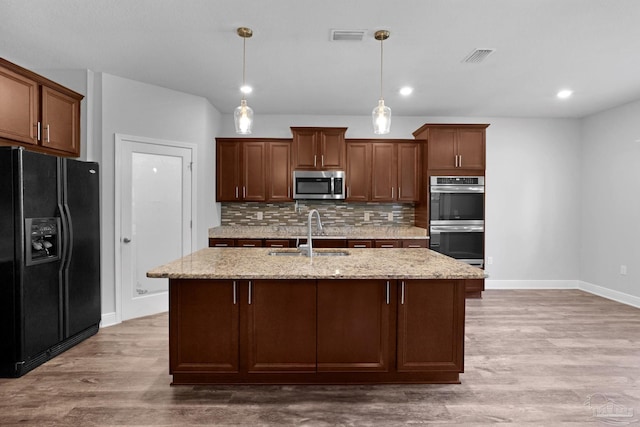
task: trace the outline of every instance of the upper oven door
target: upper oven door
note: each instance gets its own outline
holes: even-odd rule
[[[484,187],[468,187],[432,186],[430,192],[430,225],[449,225],[464,221],[471,224],[476,223],[480,223],[484,221]]]

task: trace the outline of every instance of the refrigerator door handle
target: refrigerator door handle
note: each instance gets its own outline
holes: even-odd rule
[[[66,235],[66,242],[67,250],[65,255],[65,259],[63,261],[63,268],[67,268],[69,265],[71,260],[73,249],[73,239],[74,241],[73,227],[70,210],[66,202],[65,202],[63,206],[66,226],[68,231]]]

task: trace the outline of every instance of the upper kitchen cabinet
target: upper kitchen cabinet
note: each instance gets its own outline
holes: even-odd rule
[[[217,138],[217,159],[216,163],[217,191],[217,202],[228,202],[255,201],[257,202],[272,201],[280,202],[292,200],[291,169],[291,139],[222,138]]]
[[[57,155],[76,157],[80,156],[80,104],[83,96],[39,75],[0,58],[0,143],[4,145],[20,145],[32,150]]]
[[[371,193],[371,158],[372,144],[368,142],[354,141],[348,141],[346,144],[346,201],[370,201]]]
[[[371,169],[371,200],[379,202],[411,202],[418,201],[420,196],[420,144],[415,142],[404,142],[390,141],[388,142],[372,142],[371,147],[372,154]]]
[[[436,170],[451,171],[451,173],[458,174],[462,171],[485,171],[485,135],[488,124],[425,124],[413,133],[416,139],[427,140],[428,152],[428,170]]]
[[[292,144],[290,140],[274,141],[268,141],[268,148],[267,171],[268,175],[267,182],[267,201],[284,202],[292,200],[292,184],[291,161],[291,154]]]
[[[266,201],[266,156],[267,147],[264,141],[249,139],[233,139],[217,138],[216,176],[217,184],[217,201],[224,202],[249,201]]]
[[[300,170],[345,170],[345,138],[346,128],[328,128],[306,127],[291,127],[293,138],[293,168]]]

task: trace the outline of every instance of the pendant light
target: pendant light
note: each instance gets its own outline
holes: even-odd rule
[[[387,106],[385,106],[382,93],[383,73],[383,41],[389,38],[390,32],[387,30],[377,30],[374,35],[375,39],[380,41],[380,98],[377,105],[373,110],[372,114],[374,133],[377,134],[388,134],[390,130],[391,118],[391,109]]]
[[[252,29],[245,27],[240,27],[236,29],[238,35],[243,38],[243,59],[242,94],[241,104],[234,111],[234,120],[236,133],[241,134],[251,134],[253,122],[253,111],[247,104],[245,97],[245,79],[246,45],[246,39],[252,37]]]

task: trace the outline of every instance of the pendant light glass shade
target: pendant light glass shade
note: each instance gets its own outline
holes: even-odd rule
[[[391,109],[387,106],[384,105],[384,100],[380,99],[377,106],[373,110],[372,115],[374,131],[375,134],[387,134],[390,132],[391,116]]]
[[[251,134],[253,123],[253,111],[247,104],[243,90],[243,95],[241,100],[241,104],[234,111],[234,120],[236,132],[238,134]],[[252,32],[251,28],[241,27],[236,30],[238,35],[243,38],[243,67],[242,88],[246,87],[245,81],[246,49],[246,39],[252,37]]]
[[[372,116],[373,126],[375,134],[387,134],[390,132],[391,116],[391,111],[390,107],[384,105],[383,92],[383,41],[389,37],[390,33],[388,30],[379,30],[374,33],[375,39],[380,41],[380,98],[377,106],[373,109]]]
[[[253,110],[247,104],[245,99],[241,99],[241,105],[235,108],[234,113],[234,118],[236,133],[241,134],[251,134],[252,130],[253,120]]]

